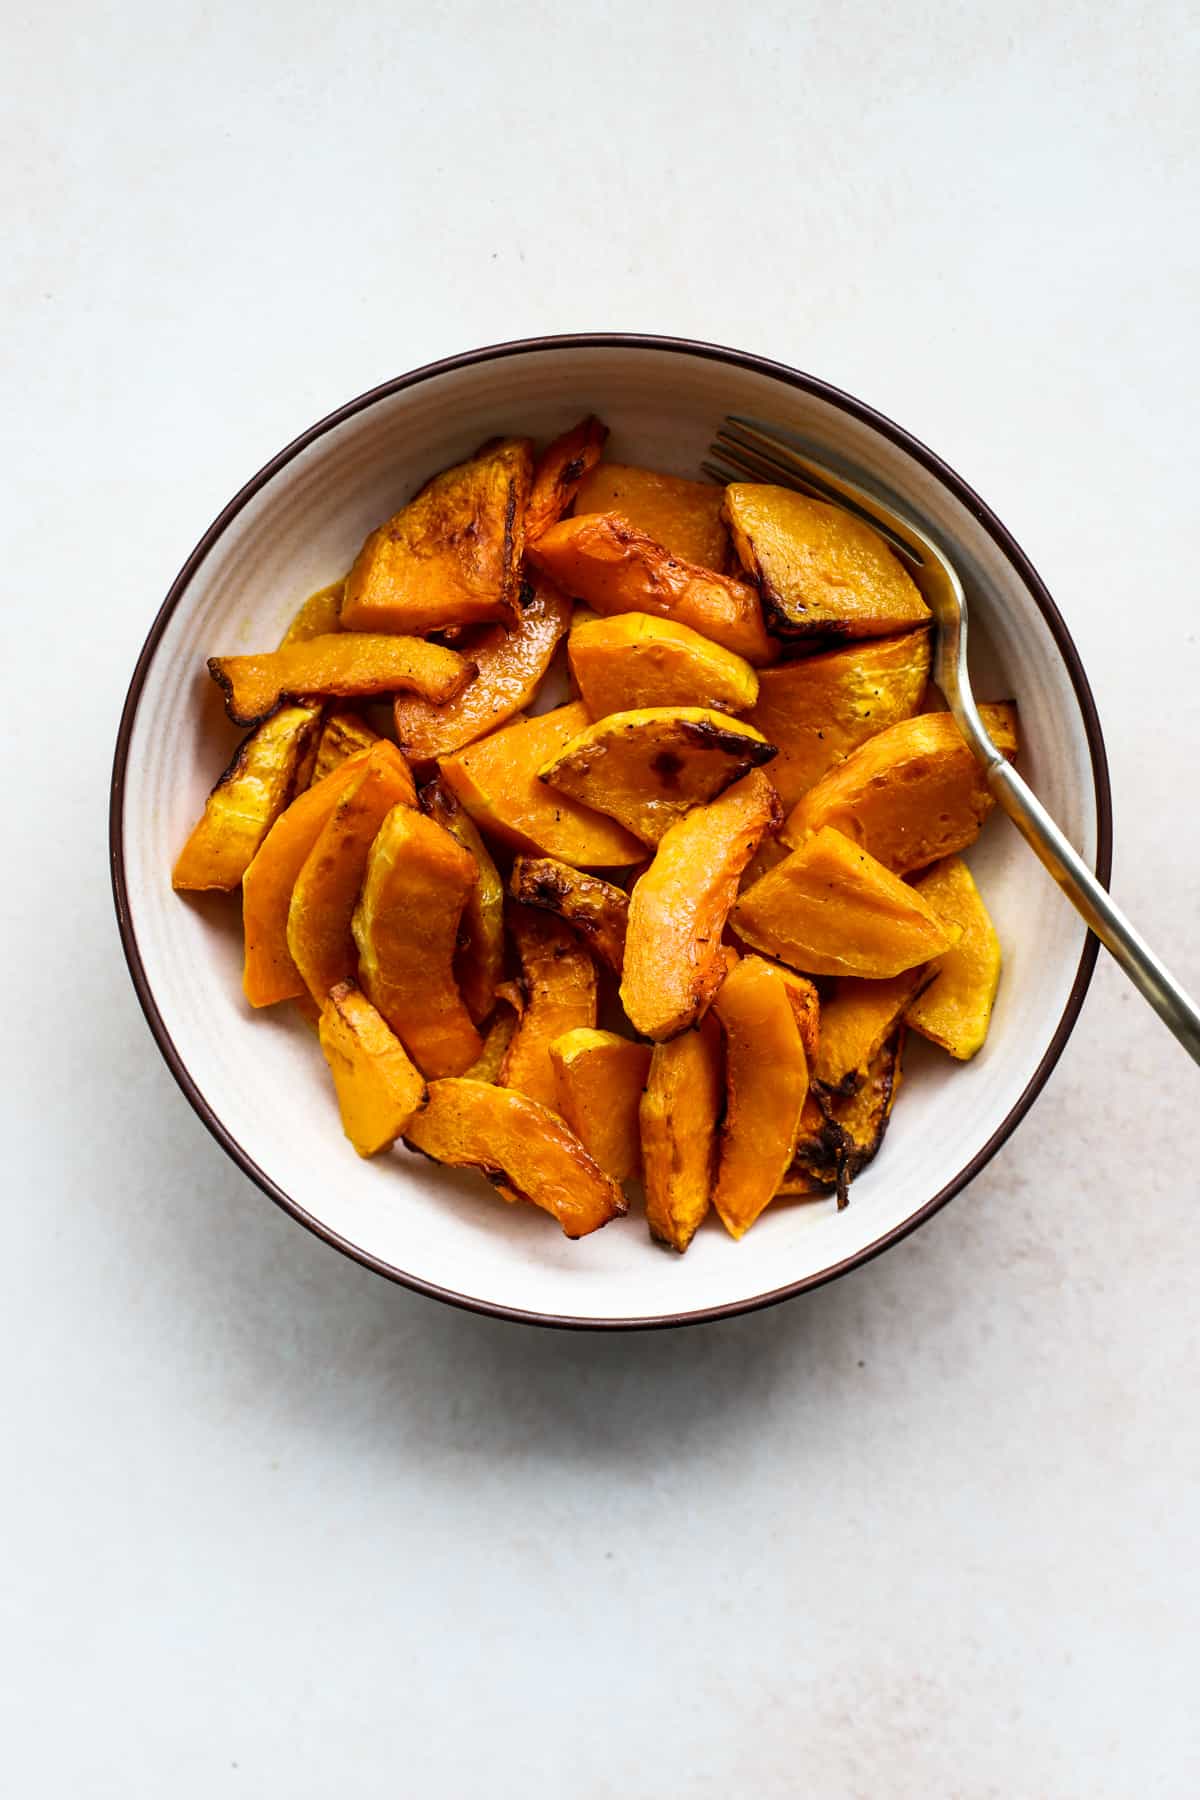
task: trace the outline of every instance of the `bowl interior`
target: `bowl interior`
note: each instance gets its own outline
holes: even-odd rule
[[[851,1207],[839,1214],[833,1202],[776,1203],[739,1245],[711,1221],[683,1259],[655,1249],[637,1212],[583,1242],[570,1243],[534,1208],[505,1206],[478,1178],[439,1169],[403,1150],[362,1163],[342,1138],[334,1096],[314,1037],[289,1007],[253,1015],[240,993],[240,913],[235,899],[175,896],[168,877],[174,855],[238,738],[205,671],[206,656],[273,645],[300,600],[344,571],[365,535],[429,474],[496,432],[521,431],[545,439],[592,409],[611,425],[610,455],[695,476],[719,418],[731,410],[774,421],[892,495],[951,550],[971,599],[972,669],[980,698],[1018,698],[1024,772],[1090,862],[1097,852],[1097,788],[1083,714],[1062,649],[1022,574],[970,505],[923,460],[874,421],[765,367],[652,344],[566,343],[455,364],[378,395],[315,436],[260,480],[194,563],[147,659],[128,742],[121,812],[127,921],[152,1018],[203,1104],[249,1166],[323,1234],[403,1279],[504,1311],[585,1321],[668,1319],[738,1306],[806,1282],[859,1257],[962,1181],[1010,1118],[1059,1032],[1080,968],[1086,934],[1004,819],[994,819],[969,857],[1004,945],[1005,969],[988,1044],[963,1068],[911,1039],[902,1092],[883,1153],[853,1186]]]

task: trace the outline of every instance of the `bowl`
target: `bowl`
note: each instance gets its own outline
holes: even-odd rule
[[[311,1032],[290,1007],[252,1015],[240,991],[240,916],[229,896],[176,896],[169,882],[173,858],[238,737],[205,670],[205,657],[273,645],[302,598],[343,573],[366,534],[431,472],[462,457],[489,435],[515,431],[546,439],[593,410],[610,424],[612,456],[695,476],[717,422],[731,410],[770,421],[909,512],[948,549],[964,580],[971,607],[973,675],[980,698],[1016,697],[1020,706],[1023,771],[1101,877],[1109,875],[1111,814],[1102,732],[1080,659],[1050,595],[1008,531],[959,477],[911,435],[861,402],[810,376],[752,354],[678,339],[590,334],[500,344],[419,368],[349,402],[289,444],[237,493],[190,554],[157,615],[134,671],[116,745],[110,828],[115,897],[125,955],[149,1025],[180,1087],[217,1141],[270,1198],[332,1246],[397,1282],[458,1305],[516,1320],[582,1327],[668,1326],[719,1318],[776,1302],[841,1274],[900,1239],[966,1186],[1028,1111],[1070,1035],[1090,978],[1097,947],[1006,820],[997,816],[970,855],[1004,946],[1005,969],[986,1047],[963,1067],[911,1038],[903,1093],[881,1154],[853,1185],[850,1204],[777,1202],[739,1244],[710,1221],[683,1258],[652,1245],[637,1214],[572,1243],[537,1208],[504,1205],[478,1176],[439,1168],[405,1151],[361,1162],[342,1136],[331,1083]]]

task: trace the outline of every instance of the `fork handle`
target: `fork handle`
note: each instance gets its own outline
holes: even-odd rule
[[[1017,771],[998,757],[985,771],[993,795],[1090,928],[1194,1060],[1200,1064],[1200,1010],[1128,920]]]

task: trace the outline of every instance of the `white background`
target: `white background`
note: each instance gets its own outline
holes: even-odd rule
[[[912,428],[985,494],[1051,584],[1091,673],[1113,761],[1117,893],[1193,988],[1200,988],[1197,257],[1197,14],[1185,4],[682,5],[74,4],[6,9],[3,257],[5,684],[3,1158],[0,1755],[12,1795],[208,1800],[210,1796],[920,1797],[1193,1795],[1197,1787],[1197,1070],[1103,962],[1074,1038],[1036,1111],[973,1187],[914,1238],[841,1283],[767,1314],[682,1333],[607,1338],[544,1334],[455,1313],[383,1284],[304,1235],[226,1163],[175,1089],[139,1013],[118,949],[106,876],[107,769],[135,653],[178,564],[233,490],[293,434],[362,388],[444,353],[521,334],[586,328],[679,332],[761,351],[838,382]]]

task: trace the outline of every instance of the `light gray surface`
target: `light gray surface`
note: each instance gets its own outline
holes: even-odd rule
[[[107,764],[128,672],[157,603],[190,545],[237,485],[290,436],[353,392],[438,354],[527,332],[595,327],[683,332],[759,349],[838,381],[915,429],[985,493],[1050,581],[1092,674],[1114,764],[1118,896],[1198,988],[1197,701],[1196,24],[1182,4],[972,8],[728,9],[697,0],[685,8],[281,6],[46,8],[9,17],[4,280],[7,808],[1,911],[12,972],[3,1054],[6,1161],[0,1393],[5,1422],[0,1731],[8,1787],[19,1796],[450,1796],[1182,1796],[1195,1792],[1197,1075],[1112,969],[1102,966],[1075,1039],[1035,1113],[969,1193],[887,1258],[804,1301],[716,1329],[620,1339],[543,1335],[456,1314],[383,1285],[306,1237],[228,1166],[177,1093],[144,1026],[119,956],[104,873]]]

